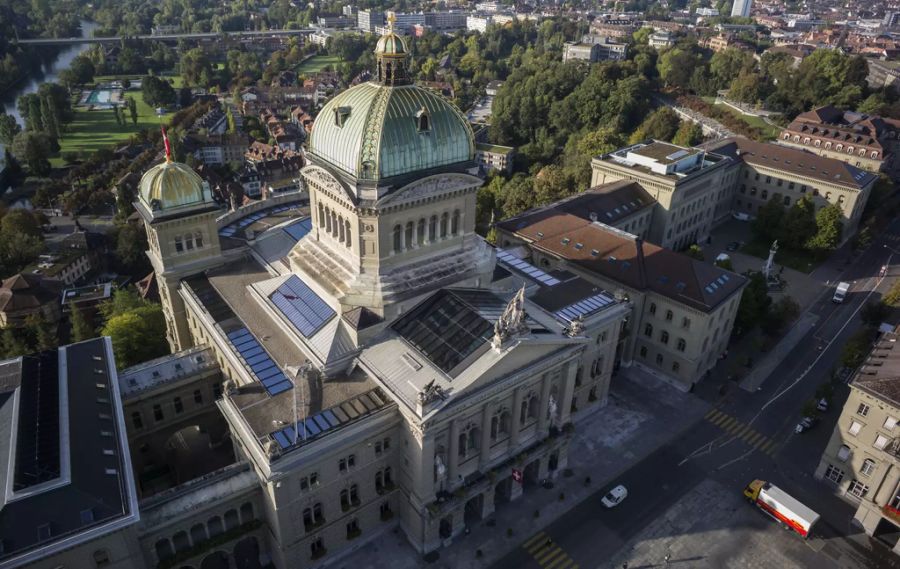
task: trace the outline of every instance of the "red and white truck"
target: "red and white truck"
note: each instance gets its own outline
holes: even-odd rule
[[[795,531],[803,537],[808,538],[813,527],[820,518],[818,514],[776,486],[768,482],[757,479],[748,484],[744,491],[744,496],[758,507],[784,525]]]

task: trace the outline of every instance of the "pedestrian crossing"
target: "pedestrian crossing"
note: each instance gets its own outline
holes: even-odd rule
[[[578,569],[578,564],[559,547],[545,532],[541,531],[531,537],[522,544],[523,549],[544,569]]]
[[[713,409],[706,414],[705,419],[729,435],[740,439],[753,448],[770,456],[774,456],[776,443],[761,433],[753,429],[750,425],[746,424],[731,416],[717,409]]]

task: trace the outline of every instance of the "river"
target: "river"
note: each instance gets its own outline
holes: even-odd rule
[[[59,72],[69,67],[74,58],[90,48],[94,44],[75,44],[61,49],[54,59],[45,61],[39,68],[34,70],[29,76],[7,92],[0,94],[0,103],[6,113],[12,115],[20,125],[25,126],[16,106],[17,98],[23,95],[37,92],[41,83],[57,82]],[[99,27],[97,23],[86,20],[81,20],[81,37],[92,37],[95,29]],[[0,167],[2,169],[3,147],[0,143]],[[46,49],[39,47],[35,49]]]

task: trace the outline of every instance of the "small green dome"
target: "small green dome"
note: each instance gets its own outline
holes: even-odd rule
[[[311,155],[359,179],[376,180],[470,161],[474,159],[475,147],[473,133],[466,119],[458,109],[438,94],[414,85],[392,86],[369,82],[348,89],[330,100],[316,118],[309,140],[309,151]]]
[[[139,196],[143,203],[152,211],[200,203],[205,201],[205,197],[202,178],[187,165],[167,160],[148,169],[141,178],[139,185]]]
[[[404,55],[408,53],[408,50],[404,40],[399,36],[392,32],[390,32],[380,37],[376,45],[375,52],[376,55]]]

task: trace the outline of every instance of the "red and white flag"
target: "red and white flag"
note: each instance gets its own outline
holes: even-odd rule
[[[512,469],[512,476],[513,480],[521,484],[523,480],[523,475],[522,471],[516,469]]]

